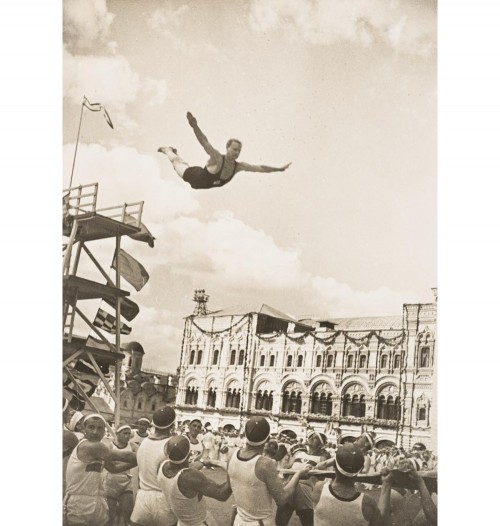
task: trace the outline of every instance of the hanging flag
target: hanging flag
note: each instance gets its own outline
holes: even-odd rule
[[[119,274],[127,281],[138,291],[140,291],[149,279],[149,275],[144,267],[135,259],[122,249],[119,249],[118,255],[119,259]],[[111,267],[115,270],[117,270],[117,254],[115,250],[115,253]]]
[[[155,238],[146,226],[141,222],[139,226],[140,232],[134,234],[130,234],[129,237],[135,240],[145,242],[152,248],[154,248],[154,244]],[[125,223],[135,223],[135,218],[127,213],[125,216]]]
[[[140,310],[138,305],[134,302],[127,298],[122,298],[120,304],[120,314],[129,322],[133,320],[138,314]],[[104,301],[113,308],[116,308],[116,298],[104,297]]]
[[[105,118],[109,126],[113,129],[114,129],[114,127],[108,113],[106,109],[103,104],[97,103],[90,103],[86,97],[84,95],[84,99],[83,104],[89,110],[94,112],[98,112],[102,110]]]
[[[116,318],[114,316],[99,308],[94,321],[93,325],[106,331],[112,334],[116,334],[117,328]],[[130,334],[132,329],[128,326],[122,323],[120,329],[120,334],[126,335]]]

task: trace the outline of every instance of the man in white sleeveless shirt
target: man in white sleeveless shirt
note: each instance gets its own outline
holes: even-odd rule
[[[103,490],[101,474],[104,468],[112,473],[119,473],[136,466],[136,456],[134,452],[113,450],[102,442],[105,432],[105,420],[99,413],[88,414],[84,419],[83,427],[84,437],[73,450],[68,461],[66,473],[66,492],[64,502],[64,525],[69,526],[104,526],[108,521],[108,508]]]
[[[270,425],[264,417],[257,416],[249,419],[245,426],[246,446],[235,451],[228,463],[228,469],[229,479],[236,503],[237,511],[234,526],[275,526],[273,500],[279,505],[284,504],[293,493],[301,476],[310,470],[310,466],[304,466],[296,473],[284,487],[278,475],[275,461],[263,455],[264,446],[270,435]]]
[[[160,467],[158,480],[168,503],[178,520],[178,526],[218,526],[207,509],[205,497],[210,497],[220,501],[225,501],[231,496],[231,488],[228,480],[221,484],[216,484],[197,469],[190,467],[189,457],[192,445],[186,436],[171,437],[166,446],[166,453],[168,460],[164,461]]]
[[[386,469],[382,474],[382,485],[378,505],[374,498],[357,490],[354,482],[356,475],[362,472],[364,465],[364,456],[362,451],[356,444],[346,444],[339,447],[336,452],[335,463],[336,476],[331,482],[324,484],[319,501],[315,509],[314,518],[314,526],[330,526],[334,524],[354,526],[381,526],[387,523],[390,511],[391,474]]]
[[[175,410],[169,406],[164,406],[153,414],[152,422],[155,431],[143,440],[137,451],[137,462],[139,470],[139,486],[133,511],[131,517],[130,523],[137,526],[169,526],[176,523],[176,519],[165,498],[158,483],[158,472],[160,465],[165,459],[164,447],[171,435],[171,431],[176,417]]]

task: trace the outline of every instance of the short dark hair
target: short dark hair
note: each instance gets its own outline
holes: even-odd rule
[[[242,142],[238,139],[234,138],[231,138],[227,141],[226,145],[226,149],[234,142],[238,143],[241,147],[242,146]]]

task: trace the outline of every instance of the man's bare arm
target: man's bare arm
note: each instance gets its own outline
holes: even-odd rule
[[[196,118],[189,112],[187,114],[187,118],[190,125],[192,127],[196,137],[199,142],[210,157],[215,157],[218,153],[216,149],[210,144],[207,138],[198,126]]]
[[[137,466],[137,460],[131,463],[118,461],[108,461],[104,463],[104,467],[108,472],[116,474],[117,473],[121,473]]]
[[[129,451],[123,451],[111,449],[102,442],[91,442],[87,441],[79,445],[78,454],[79,459],[85,462],[89,462],[95,460],[101,460],[107,462],[117,461],[136,465],[136,453]]]
[[[409,474],[410,478],[416,481],[417,486],[420,496],[423,511],[428,522],[433,526],[437,525],[437,508],[435,504],[432,499],[424,480],[420,474],[414,468],[410,468]]]
[[[179,489],[186,497],[189,492],[195,491],[207,497],[213,498],[219,501],[226,501],[231,496],[232,490],[228,478],[223,484],[216,484],[213,480],[209,479],[203,474],[197,470],[189,469],[180,475],[178,481]]]
[[[278,506],[285,504],[287,500],[291,497],[298,483],[301,476],[311,469],[311,466],[306,466],[295,473],[285,486],[283,484],[282,479],[279,478],[275,462],[271,459],[262,456],[257,462],[255,472],[257,478],[265,483],[272,497]]]
[[[291,162],[281,167],[273,167],[265,165],[254,165],[244,162],[238,162],[238,171],[239,171],[266,173],[284,171],[291,165]]]

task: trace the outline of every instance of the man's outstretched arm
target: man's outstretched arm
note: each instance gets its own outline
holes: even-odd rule
[[[238,162],[238,171],[256,172],[263,173],[268,173],[272,172],[285,171],[291,164],[291,162],[281,167],[273,167],[265,165],[252,165],[245,162]]]
[[[200,129],[198,125],[195,117],[189,112],[187,114],[187,118],[190,125],[192,127],[196,137],[208,155],[212,157],[218,153],[209,142],[207,138]]]

